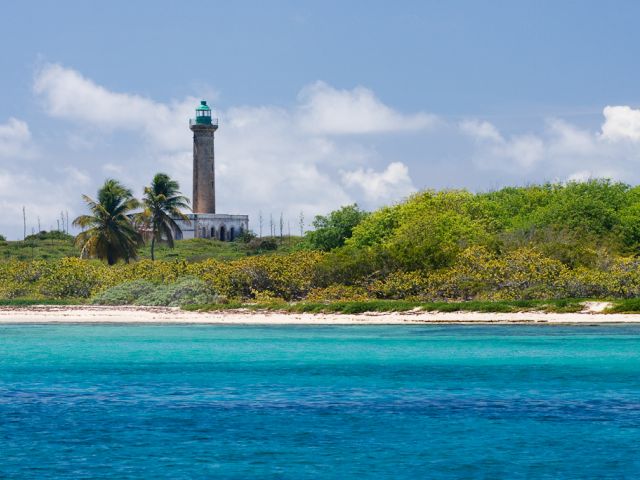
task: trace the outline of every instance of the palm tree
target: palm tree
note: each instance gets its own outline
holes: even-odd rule
[[[104,184],[98,191],[97,201],[86,195],[82,196],[92,214],[78,216],[73,222],[74,226],[80,227],[84,230],[76,237],[76,245],[82,248],[83,255],[106,259],[109,265],[115,264],[120,258],[128,262],[136,257],[137,250],[142,244],[142,238],[133,225],[130,212],[139,206],[139,202],[133,196],[132,192],[115,179],[107,179]]]
[[[142,203],[144,210],[140,216],[142,221],[151,229],[151,259],[154,260],[155,243],[165,239],[171,249],[174,245],[174,234],[180,229],[174,219],[179,218],[189,223],[188,217],[180,209],[189,209],[189,200],[180,193],[178,182],[170,178],[167,174],[157,173],[154,177],[150,186],[145,187]]]

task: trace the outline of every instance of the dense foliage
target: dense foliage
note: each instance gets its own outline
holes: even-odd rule
[[[199,279],[191,277],[185,277],[168,284],[156,284],[148,280],[139,279],[116,285],[100,293],[94,298],[92,303],[102,305],[132,305],[155,306],[171,306],[176,307],[186,305],[199,305],[214,304],[221,301],[221,297],[215,294],[211,286]]]
[[[131,218],[131,212],[139,206],[139,202],[134,198],[132,192],[116,180],[108,179],[98,191],[97,201],[86,195],[82,195],[91,213],[77,217],[73,222],[74,226],[84,229],[76,238],[76,244],[81,247],[84,255],[101,259],[106,259],[109,265],[115,264],[120,258],[128,262],[137,257],[137,250],[143,243],[141,234],[135,227]]]
[[[178,181],[172,180],[167,174],[159,173],[154,176],[150,186],[145,187],[142,201],[143,211],[137,216],[143,226],[149,233],[151,240],[150,250],[151,260],[155,260],[155,244],[164,241],[172,249],[174,245],[174,237],[180,229],[174,219],[178,218],[189,221],[187,216],[183,213],[181,209],[189,209],[189,200],[180,193]]]
[[[343,246],[346,240],[352,236],[353,228],[361,222],[367,215],[367,213],[358,208],[356,204],[345,206],[340,209],[333,212],[326,216],[316,216],[313,222],[314,230],[307,232],[305,239],[310,248],[327,251]]]
[[[294,301],[304,299],[315,302],[385,299],[423,301],[459,301],[463,300],[526,301],[537,299],[587,298],[632,298],[640,296],[640,188],[602,180],[562,185],[552,184],[515,188],[477,194],[462,191],[420,192],[404,202],[365,215],[352,205],[324,217],[317,230],[326,229],[320,235],[308,235],[301,245],[286,254],[265,254],[274,246],[262,239],[251,239],[243,248],[254,248],[256,255],[248,256],[249,251],[225,261],[215,259],[120,263],[110,267],[104,263],[70,258],[53,261],[11,261],[0,263],[0,298],[104,298],[104,302],[127,303],[152,302],[155,294],[160,304],[197,303],[208,295],[211,301]]]

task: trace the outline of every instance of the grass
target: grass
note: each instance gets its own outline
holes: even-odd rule
[[[188,262],[195,262],[213,258],[219,260],[234,260],[250,255],[275,254],[288,253],[296,249],[301,240],[301,237],[285,237],[281,239],[277,237],[274,239],[278,249],[266,251],[252,248],[249,244],[238,242],[223,242],[207,239],[194,239],[175,241],[175,248],[171,249],[164,245],[156,245],[155,256],[157,260],[184,260]],[[37,260],[55,260],[67,257],[78,257],[80,253],[79,249],[75,247],[73,237],[55,232],[48,232],[44,234],[33,235],[22,241],[8,241],[0,242],[0,260],[18,260],[22,261]],[[139,259],[150,259],[150,246],[146,244],[139,252]]]
[[[155,250],[155,258],[158,260],[184,260],[190,262],[195,262],[213,258],[220,260],[232,260],[240,258],[246,255],[243,249],[243,244],[236,242],[223,242],[215,240],[203,239],[191,239],[175,241],[175,247],[172,249],[165,245],[156,245]],[[150,245],[146,245],[139,250],[139,259],[151,259]]]
[[[226,303],[199,305],[186,305],[181,308],[190,311],[218,311],[244,309],[254,311],[280,311],[292,313],[325,313],[356,314],[372,312],[404,312],[414,310],[437,312],[458,312],[511,313],[527,311],[531,312],[566,313],[578,312],[582,310],[585,299],[558,299],[552,300],[479,301],[455,302],[423,302],[398,300],[338,301],[325,303],[303,301],[294,303],[278,302],[249,303],[238,301],[231,301]],[[86,299],[40,299],[18,298],[20,299],[0,300],[0,306],[12,306],[16,307],[38,305],[81,305],[90,301]],[[640,299],[614,300],[613,306],[604,313],[640,313]]]
[[[23,261],[34,260],[54,260],[66,257],[72,257],[79,256],[79,250],[74,246],[72,238],[29,238],[22,241],[10,241],[0,242],[0,259],[5,260],[19,260]]]
[[[263,250],[252,248],[251,244],[236,241],[232,242],[222,242],[218,240],[204,239],[193,239],[176,241],[173,250],[165,245],[157,245],[155,249],[155,258],[159,260],[184,260],[188,262],[197,262],[212,258],[219,260],[235,260],[250,255],[286,254],[294,250],[301,241],[301,237],[273,237],[274,242],[278,247],[274,250]],[[139,252],[139,258],[144,259],[150,259],[150,245],[145,245]]]
[[[607,309],[604,313],[636,313],[640,312],[640,298],[632,298],[630,299],[614,300],[612,306]]]
[[[457,311],[511,313],[525,311],[536,311],[560,313],[580,312],[583,308],[581,299],[560,299],[558,300],[532,300],[498,301],[439,302],[422,302],[399,300],[338,301],[328,303],[303,301],[294,303],[277,302],[269,303],[247,303],[235,302],[226,304],[204,305],[193,305],[182,307],[188,310],[197,311],[212,311],[243,308],[253,310],[274,310],[298,313],[331,313],[354,314],[370,312],[401,312],[417,309],[425,311],[444,312],[459,312]]]
[[[23,307],[38,305],[81,305],[86,303],[86,299],[40,299],[20,298],[15,299],[0,299],[0,306],[20,307],[25,306]]]

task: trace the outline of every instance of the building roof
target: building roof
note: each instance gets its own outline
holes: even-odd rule
[[[196,111],[208,111],[212,110],[210,108],[205,100],[201,100],[200,104],[196,109]]]

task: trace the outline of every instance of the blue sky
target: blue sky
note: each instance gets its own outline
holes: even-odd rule
[[[29,232],[40,220],[42,228],[50,228],[62,209],[73,216],[82,212],[80,193],[92,194],[107,176],[117,177],[138,191],[159,169],[179,178],[185,193],[191,193],[188,118],[200,97],[210,99],[222,124],[217,135],[218,206],[221,212],[284,215],[294,223],[301,209],[307,218],[353,201],[369,208],[398,201],[415,190],[426,188],[492,189],[505,185],[606,176],[632,183],[640,182],[640,114],[638,2],[538,1],[480,1],[166,2],[15,2],[3,6],[0,17],[0,205],[5,213],[0,221],[0,233],[16,239],[22,232],[21,208],[26,205]]]

